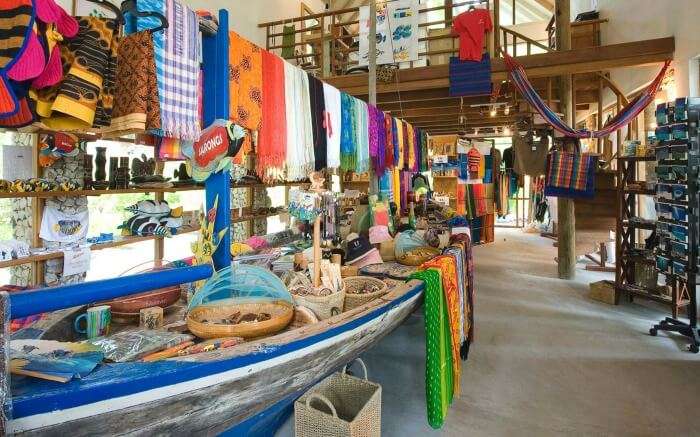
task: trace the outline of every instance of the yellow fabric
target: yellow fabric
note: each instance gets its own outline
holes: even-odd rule
[[[415,166],[416,162],[415,145],[415,139],[414,130],[412,124],[406,123],[407,134],[408,138],[408,161],[409,159],[408,166],[411,169],[417,168]]]
[[[393,182],[392,184],[394,196],[394,202],[399,208],[401,204],[400,174],[399,167],[394,167],[392,172]]]

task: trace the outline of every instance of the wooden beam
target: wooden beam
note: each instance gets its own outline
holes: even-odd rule
[[[529,78],[560,76],[564,74],[588,73],[615,68],[660,63],[673,58],[675,47],[675,37],[662,38],[603,46],[551,52],[520,57],[516,59],[524,66]],[[421,67],[398,71],[398,85],[394,83],[378,85],[377,92],[381,94],[412,91],[418,91],[442,88],[446,94],[449,83],[449,65],[439,65],[435,66]],[[327,82],[340,89],[353,95],[367,95],[367,73],[325,78]],[[502,58],[495,58],[491,60],[492,80],[496,82],[508,79],[507,69]],[[378,103],[383,100],[378,96]]]

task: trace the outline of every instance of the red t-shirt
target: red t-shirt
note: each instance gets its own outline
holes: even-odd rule
[[[473,9],[473,10],[462,13],[453,19],[452,32],[459,36],[460,44],[460,60],[482,61],[484,34],[492,29],[492,23],[489,11],[485,9]]]

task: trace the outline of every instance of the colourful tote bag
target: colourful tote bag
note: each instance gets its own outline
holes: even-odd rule
[[[546,175],[545,195],[548,196],[572,198],[590,198],[594,196],[595,192],[595,174],[598,157],[595,155],[555,151],[549,154],[547,158]]]

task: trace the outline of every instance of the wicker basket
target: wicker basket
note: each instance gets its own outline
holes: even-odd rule
[[[190,331],[199,338],[207,339],[229,337],[255,338],[273,334],[285,328],[290,322],[294,315],[293,305],[285,301],[279,300],[270,302],[215,305],[201,305],[194,308],[187,316],[187,324]],[[216,323],[202,323],[202,320],[213,319],[223,319],[238,311],[245,313],[267,312],[272,316],[269,320],[258,322],[242,323],[229,325]]]
[[[364,370],[365,375],[364,379],[348,375],[345,368],[340,372],[332,375],[322,381],[298,399],[295,403],[295,437],[379,437],[381,433],[381,386],[367,380],[367,372],[364,363],[358,359]]]
[[[406,252],[400,256],[397,256],[396,261],[401,264],[411,266],[418,266],[440,254],[441,252],[440,250],[430,247],[420,247]]]
[[[360,306],[382,296],[388,292],[388,286],[382,281],[376,278],[368,276],[353,276],[353,277],[344,278],[346,294],[345,298],[344,311],[348,311],[352,309]],[[371,293],[353,293],[352,290],[360,289],[369,284],[376,285],[380,287],[378,291]]]
[[[317,316],[320,321],[342,312],[346,295],[344,288],[340,291],[327,296],[318,296],[308,295],[302,296],[292,294],[295,304],[299,306],[303,306],[311,310]]]

